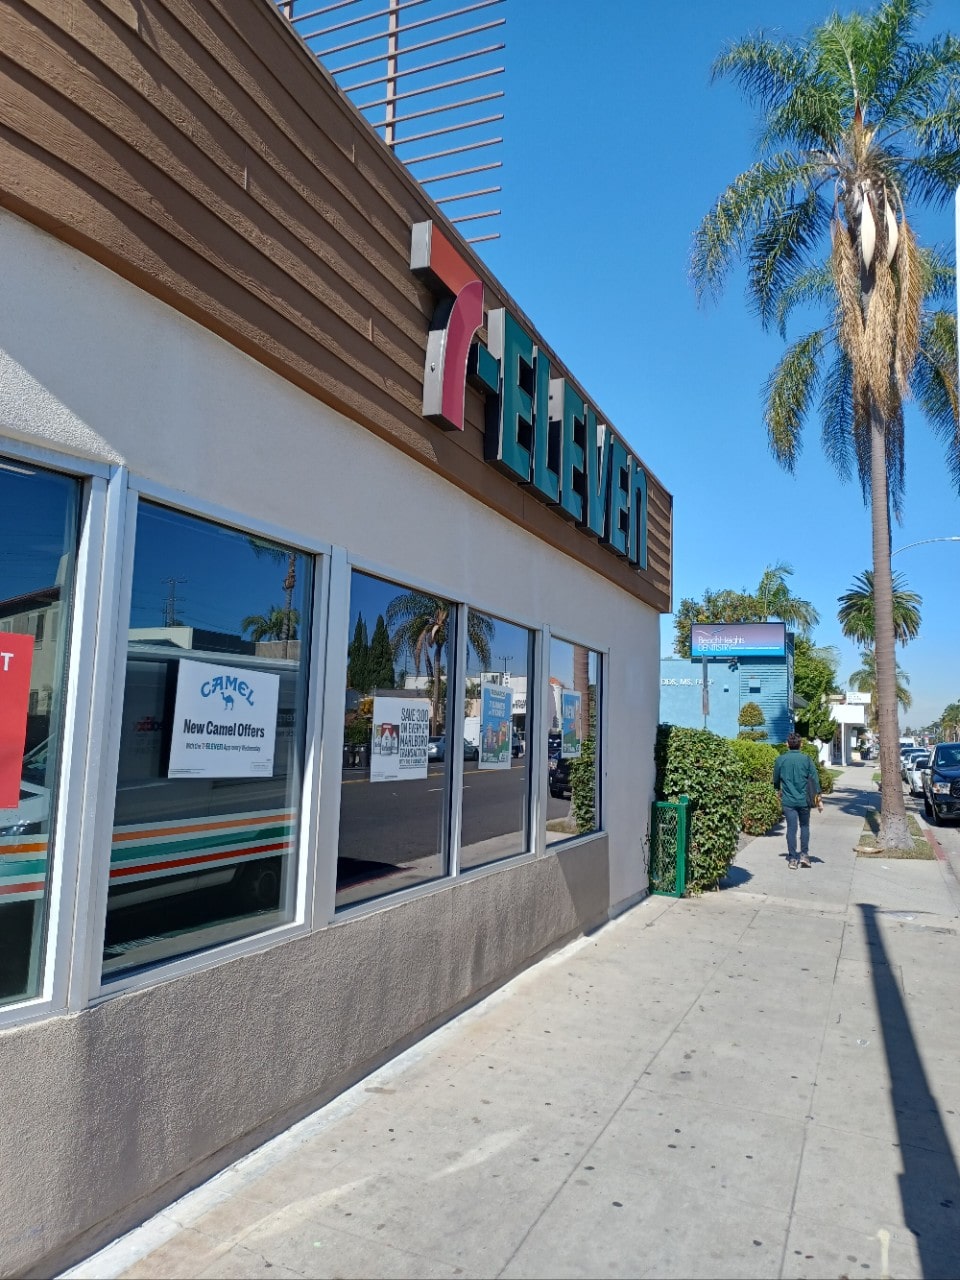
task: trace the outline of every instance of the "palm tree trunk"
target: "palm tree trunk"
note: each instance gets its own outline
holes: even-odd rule
[[[905,806],[900,776],[898,708],[896,688],[896,672],[888,481],[884,424],[876,408],[872,407],[870,432],[871,502],[874,584],[876,686],[880,743],[881,790],[880,847],[886,849],[909,848],[912,844],[907,825]]]

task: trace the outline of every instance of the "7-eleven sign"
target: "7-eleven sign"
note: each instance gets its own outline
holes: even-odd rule
[[[19,804],[21,776],[26,733],[34,639],[31,635],[0,633],[0,808],[17,808]]]

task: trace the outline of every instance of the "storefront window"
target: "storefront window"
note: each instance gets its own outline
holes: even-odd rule
[[[289,921],[294,911],[313,578],[313,558],[272,542],[146,502],[139,505],[103,966],[106,977],[197,951]]]
[[[599,778],[599,724],[601,661],[599,654],[579,645],[552,637],[550,651],[549,703],[545,720],[547,732],[549,799],[547,809],[547,844],[599,830],[601,824]]]
[[[79,514],[80,484],[74,479],[0,457],[0,1004],[37,996],[41,986],[50,879],[50,850],[58,784],[66,654],[69,637]]]
[[[336,903],[338,910],[446,875],[451,761],[447,750],[449,657],[455,646],[456,605],[440,597],[354,571],[351,578],[350,619]]]
[[[464,720],[464,761],[460,852],[460,868],[464,870],[522,853],[529,850],[530,775],[528,765],[528,724],[532,724],[533,636],[528,630],[471,609],[467,613],[468,636]]]

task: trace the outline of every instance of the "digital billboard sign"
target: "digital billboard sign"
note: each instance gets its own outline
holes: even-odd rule
[[[784,622],[771,623],[705,624],[693,624],[691,630],[691,657],[695,659],[710,658],[760,657],[785,657],[786,651],[785,637],[786,631]]]

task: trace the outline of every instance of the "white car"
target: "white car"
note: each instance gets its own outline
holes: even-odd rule
[[[932,752],[926,751],[921,754],[915,756],[908,762],[906,772],[906,782],[911,795],[918,796],[922,795],[924,790],[923,783],[923,772],[930,767]]]

